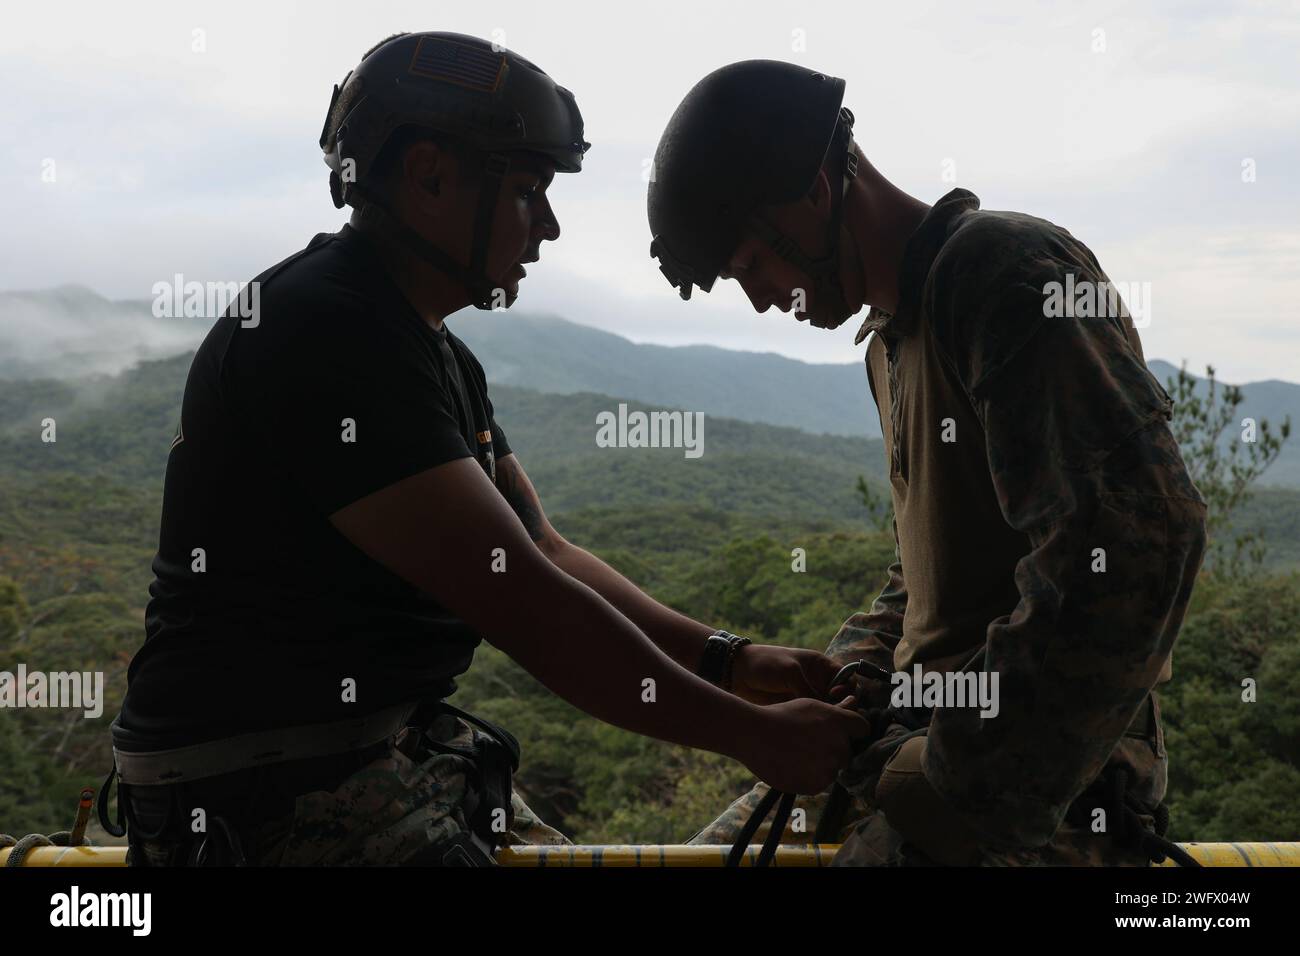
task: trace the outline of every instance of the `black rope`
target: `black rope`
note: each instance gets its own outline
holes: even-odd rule
[[[834,843],[842,826],[842,822],[850,804],[850,796],[846,788],[837,781],[832,786],[830,794],[815,831],[813,842],[817,844]]]
[[[726,864],[728,868],[738,867],[753,837],[772,808],[784,794],[780,791],[769,789],[744,825],[729,854]]]
[[[1154,830],[1147,828],[1141,819],[1136,801],[1128,794],[1129,771],[1125,768],[1116,766],[1112,776],[1111,823],[1112,836],[1118,846],[1135,850],[1145,855],[1150,862],[1159,864],[1170,858],[1183,867],[1201,867],[1201,864],[1175,843],[1166,838],[1169,822],[1169,809],[1164,803],[1158,804],[1153,813],[1154,821]]]
[[[793,792],[783,792],[778,803],[776,812],[767,837],[761,850],[755,865],[759,867],[769,866],[774,858],[778,848],[784,835],[786,825],[791,815],[796,796]]]

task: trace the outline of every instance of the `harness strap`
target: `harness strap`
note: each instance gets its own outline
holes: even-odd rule
[[[116,759],[116,752],[114,752],[114,763],[99,790],[96,806],[98,820],[101,826],[106,832],[115,837],[126,836],[125,814],[120,786],[118,790],[118,797],[117,818],[115,822],[109,819],[108,812],[108,805],[110,789],[118,775]]]
[[[259,766],[341,754],[366,748],[400,732],[417,705],[411,702],[404,702],[362,717],[330,723],[297,726],[250,733],[162,751],[128,752],[113,746],[114,768],[100,794],[101,817],[107,802],[107,786],[115,772],[120,782],[133,786],[158,786],[202,779]]]
[[[791,238],[761,219],[751,223],[751,228],[779,257],[795,266],[819,283],[839,284],[839,236],[845,198],[857,173],[857,158],[853,147],[852,132],[854,121],[853,113],[846,107],[841,109],[830,150],[839,153],[840,182],[832,184],[830,215],[827,226],[827,239],[829,250],[824,257],[812,258],[805,254]]]
[[[489,721],[440,700],[425,702],[413,718],[413,723],[426,729],[423,739],[425,746],[438,752],[456,755],[466,759],[477,783],[477,800],[466,808],[467,822],[473,835],[490,848],[505,844],[506,832],[498,826],[497,811],[503,812],[508,820],[512,818],[513,776],[520,764],[520,747],[515,737],[503,728]],[[451,746],[436,739],[427,729],[437,717],[445,714],[457,718],[479,729],[483,733],[468,750]]]
[[[397,241],[413,254],[464,285],[475,308],[488,311],[494,307],[495,283],[486,275],[487,257],[490,244],[492,223],[502,184],[510,169],[510,159],[506,154],[492,153],[487,156],[481,175],[480,191],[475,213],[469,265],[465,266],[404,222],[384,199],[375,190],[357,183],[351,183],[352,189],[370,204],[382,211],[388,227]],[[502,305],[512,305],[512,298]]]

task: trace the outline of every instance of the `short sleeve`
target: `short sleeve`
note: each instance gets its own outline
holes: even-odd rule
[[[464,357],[474,378],[474,383],[483,397],[489,419],[495,459],[499,460],[513,453],[504,431],[496,419],[494,406],[489,395],[485,371],[477,358],[464,342],[453,335],[456,346]]]
[[[391,484],[448,461],[472,456],[460,428],[450,391],[427,346],[418,339],[366,322],[329,322],[308,341],[280,359],[263,375],[261,407],[254,410],[268,434],[271,451],[290,479],[322,514],[329,514]]]
[[[485,390],[485,398],[491,425],[490,424],[495,458],[499,460],[513,453],[505,433],[497,421],[493,405]]]

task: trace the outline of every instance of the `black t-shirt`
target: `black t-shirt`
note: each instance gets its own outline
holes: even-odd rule
[[[114,733],[127,749],[167,748],[272,727],[350,719],[401,701],[447,696],[470,663],[479,636],[430,596],[372,560],[332,527],[329,514],[390,484],[450,460],[472,456],[494,477],[496,458],[511,453],[488,400],[484,370],[466,346],[447,330],[439,334],[420,318],[388,275],[369,241],[346,224],[339,233],[317,235],[305,249],[259,276],[255,318],[229,314],[216,322],[198,350],[188,375],[179,425],[167,465],[160,538],[146,615],[146,639],[129,668],[127,694]],[[430,562],[465,560],[465,555],[429,554]]]

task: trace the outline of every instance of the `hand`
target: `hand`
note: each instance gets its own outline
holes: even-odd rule
[[[740,755],[740,759],[756,776],[777,790],[808,794],[820,793],[851,760],[854,741],[866,736],[870,730],[867,721],[852,708],[853,698],[848,696],[837,706],[806,698],[772,705],[756,711],[766,725],[747,742],[748,753]]]
[[[740,648],[734,662],[732,676],[732,689],[736,695],[751,702],[764,705],[808,697],[825,700],[830,690],[830,684],[839,668],[829,657],[817,651],[753,644]]]

